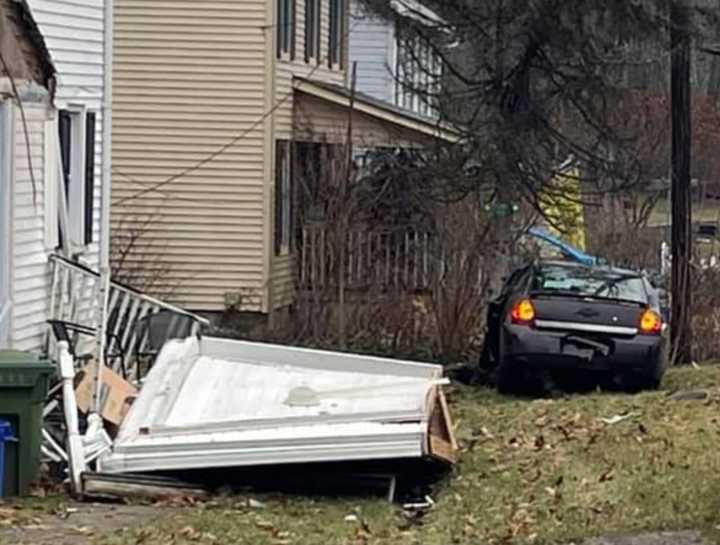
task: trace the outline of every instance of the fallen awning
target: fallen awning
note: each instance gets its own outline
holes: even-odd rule
[[[355,355],[213,338],[189,338],[182,341],[171,341],[164,347],[121,428],[111,451],[101,461],[102,471],[112,473],[296,463],[433,457],[450,463],[454,462],[457,448],[453,435],[450,417],[441,387],[445,383],[440,366]]]

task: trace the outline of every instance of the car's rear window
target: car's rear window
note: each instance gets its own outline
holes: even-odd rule
[[[646,303],[648,298],[644,283],[641,277],[634,274],[587,267],[566,267],[559,265],[547,265],[539,268],[533,280],[533,291],[552,292],[581,295],[600,298],[617,299]]]

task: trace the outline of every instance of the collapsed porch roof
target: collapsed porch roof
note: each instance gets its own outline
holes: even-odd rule
[[[405,110],[385,101],[380,100],[361,92],[356,92],[353,99],[351,90],[340,85],[303,78],[296,77],[292,80],[295,91],[319,100],[329,105],[338,107],[347,112],[352,102],[354,111],[367,117],[380,124],[385,126],[388,130],[404,134],[406,139],[413,138],[421,140],[436,139],[452,142],[459,141],[459,133],[453,128],[430,118],[424,117]]]
[[[103,470],[111,473],[315,462],[431,457],[449,462],[454,462],[457,447],[440,385],[444,383],[441,366],[214,338],[191,339],[166,343],[122,426],[111,453],[102,459]]]

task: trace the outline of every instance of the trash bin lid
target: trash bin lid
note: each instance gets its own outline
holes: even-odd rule
[[[11,423],[5,420],[0,420],[0,443],[9,440],[14,440],[15,438]]]

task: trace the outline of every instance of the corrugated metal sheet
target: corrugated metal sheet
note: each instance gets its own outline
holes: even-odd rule
[[[112,221],[115,232],[131,236],[143,233],[141,244],[128,261],[129,266],[142,267],[150,253],[156,270],[145,271],[151,276],[161,274],[172,292],[171,301],[194,309],[223,310],[225,292],[243,292],[245,309],[260,310],[265,283],[264,273],[266,216],[265,203],[264,124],[255,125],[264,113],[268,70],[265,61],[270,35],[266,27],[267,7],[266,0],[214,1],[115,0],[114,101],[113,138],[113,200],[127,199],[140,191],[194,166],[237,137],[243,135],[233,146],[200,168],[136,200],[127,200],[113,208]]]
[[[429,454],[429,428],[434,392],[441,379],[443,369],[439,366],[369,357],[211,338],[199,340],[190,338],[183,341],[172,341],[165,346],[120,430],[112,452],[102,462],[103,471],[116,472],[326,461],[421,457]]]

